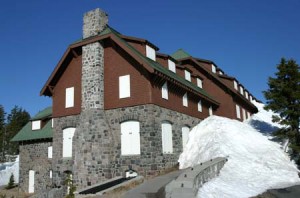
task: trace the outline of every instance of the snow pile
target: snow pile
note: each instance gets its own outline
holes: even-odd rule
[[[14,175],[15,183],[18,183],[19,177],[19,155],[14,162],[6,162],[2,164],[0,164],[0,186],[3,186],[8,184],[11,174],[13,174]]]
[[[259,131],[266,134],[270,134],[278,129],[283,127],[283,126],[277,123],[272,122],[272,116],[275,115],[276,115],[273,111],[269,110],[268,111],[264,109],[264,105],[265,106],[263,103],[259,103],[255,101],[252,101],[252,102],[258,109],[258,113],[252,115],[251,119],[247,120],[246,122]]]
[[[211,116],[193,128],[189,135],[189,140],[184,150],[179,159],[181,169],[193,166],[202,162],[218,157],[228,157],[228,160],[221,171],[219,177],[213,179],[209,182],[205,183],[198,193],[198,197],[203,197],[207,198],[211,197],[234,198],[250,197],[261,193],[268,189],[291,186],[300,181],[296,166],[292,163],[287,155],[280,149],[280,145],[270,141],[264,136],[249,125],[238,121],[216,116]]]

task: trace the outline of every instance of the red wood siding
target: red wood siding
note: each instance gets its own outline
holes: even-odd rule
[[[80,113],[81,111],[81,80],[82,66],[81,68],[82,62],[82,57],[80,56],[75,59],[76,58],[72,58],[69,64],[57,83],[54,89],[53,98],[53,117],[58,117],[70,115],[75,115]],[[74,107],[69,108],[65,108],[65,89],[70,87],[74,87]]]

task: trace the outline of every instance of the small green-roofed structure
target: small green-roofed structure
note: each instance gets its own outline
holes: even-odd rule
[[[32,118],[31,120],[42,120],[46,122],[46,124],[44,125],[42,125],[41,129],[37,130],[32,130],[32,123],[31,121],[26,124],[11,140],[11,141],[16,142],[25,141],[29,141],[41,139],[48,139],[53,137],[52,126],[52,120],[50,119],[52,114],[52,107],[49,107],[41,111]]]
[[[187,52],[182,49],[179,49],[170,56],[172,57],[176,60],[187,58],[192,56],[191,55],[187,53]]]

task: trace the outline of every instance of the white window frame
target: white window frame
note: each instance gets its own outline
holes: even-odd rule
[[[70,108],[74,107],[74,87],[68,87],[70,88],[66,88],[65,93],[65,108]]]
[[[51,122],[51,128],[54,128],[54,119],[52,117]]]
[[[48,148],[48,158],[51,159],[52,158],[53,148],[54,147],[50,146]]]
[[[173,147],[172,130],[172,125],[171,123],[167,121],[163,121],[161,125],[162,139],[162,152],[165,154],[172,154],[173,152]]]
[[[199,78],[197,78],[197,85],[199,88],[203,88],[203,81]]]
[[[238,90],[238,85],[237,81],[234,80],[233,83],[234,81],[234,89]]]
[[[63,131],[63,144],[62,155],[65,159],[66,158],[72,157],[73,153],[72,152],[73,143],[73,139],[75,132],[76,128],[70,127],[69,128],[65,128]]]
[[[168,59],[168,69],[173,72],[176,73],[176,65],[172,60]]]
[[[168,100],[168,84],[169,83],[165,82],[162,87],[162,98]]]
[[[148,45],[146,45],[146,56],[151,59],[155,61],[156,61],[156,53],[155,49],[151,47]]]
[[[183,95],[182,100],[183,104],[182,102],[183,106],[188,107],[188,97],[187,92]]]
[[[213,109],[211,105],[208,110],[209,110],[209,116],[212,116],[213,114]]]
[[[128,74],[129,75],[119,76],[119,96],[120,100],[122,98],[129,98],[131,96],[130,79],[130,75]]]
[[[240,106],[236,104],[236,117],[239,119],[241,119],[241,115]]]
[[[198,105],[198,112],[202,112],[203,108],[202,110],[202,102],[203,101],[199,100]]]
[[[32,121],[32,130],[40,130],[41,128],[41,120],[36,120]]]
[[[52,179],[53,174],[52,170],[49,170],[49,178]]]
[[[120,126],[121,132],[120,130],[121,136],[121,155],[140,155],[140,122],[135,120],[127,120],[129,121],[122,122],[120,125]]]
[[[213,63],[212,65],[212,72],[215,73],[216,73],[216,67]]]
[[[191,74],[188,70],[184,70],[185,75],[185,79],[190,82],[191,82]]]

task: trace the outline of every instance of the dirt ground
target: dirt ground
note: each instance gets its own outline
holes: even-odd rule
[[[0,198],[28,198],[29,196],[29,194],[25,193],[20,191],[19,193],[18,189],[19,191],[18,187],[16,187],[12,189],[7,190],[3,187],[0,187]]]

